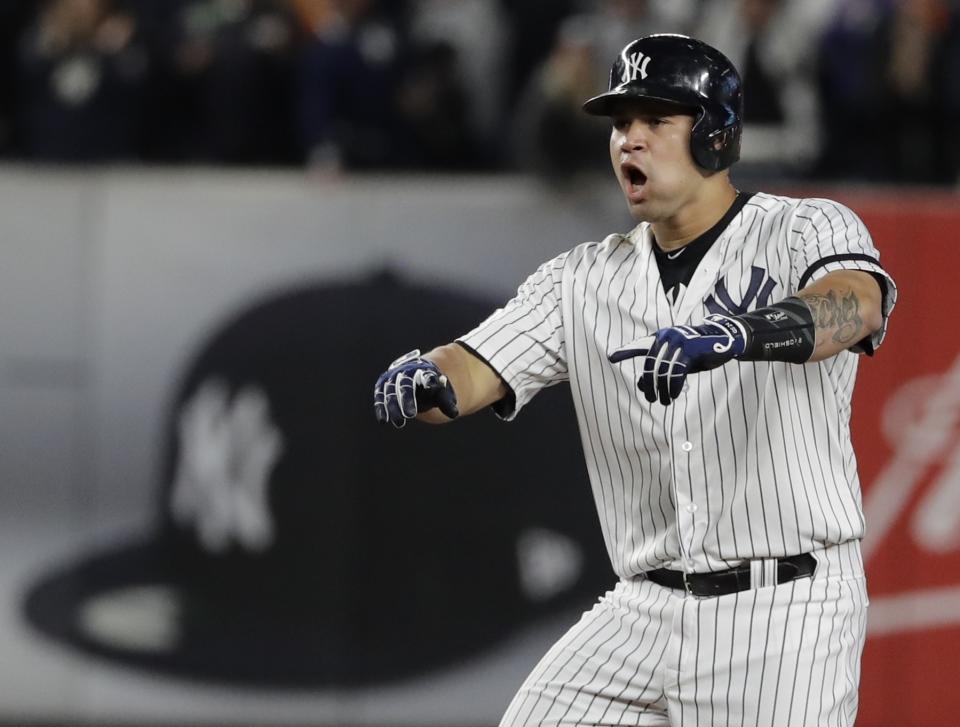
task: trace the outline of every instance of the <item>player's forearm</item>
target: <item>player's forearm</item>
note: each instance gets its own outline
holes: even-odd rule
[[[809,308],[813,318],[815,333],[814,352],[808,361],[815,362],[828,358],[848,348],[871,335],[882,327],[882,304],[880,286],[870,274],[859,271],[838,271],[829,274],[797,293],[796,297],[804,301]]]
[[[432,350],[423,356],[434,362],[443,374],[448,378],[456,396],[460,416],[471,414],[496,402],[507,394],[506,387],[488,366],[457,344],[451,343]],[[421,421],[436,424],[446,423],[452,421],[437,409],[431,409],[416,416]]]
[[[745,361],[779,361],[801,364],[823,360],[851,347],[869,337],[882,326],[882,298],[879,284],[870,273],[850,270],[830,273],[797,293],[774,304],[735,316],[716,314],[707,317],[704,330],[694,329],[700,341],[714,333],[710,326],[723,330],[729,341],[712,350]],[[704,365],[713,362],[713,354],[700,352],[694,366],[706,371]]]

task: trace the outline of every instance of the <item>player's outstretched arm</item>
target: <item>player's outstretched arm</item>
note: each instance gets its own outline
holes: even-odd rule
[[[641,358],[638,387],[649,401],[668,405],[678,396],[688,375],[713,369],[733,359],[801,363],[820,361],[853,346],[882,327],[880,284],[868,273],[860,271],[836,271],[826,275],[815,283],[778,303],[737,316],[716,314],[708,316],[701,325],[668,327],[629,343],[611,353],[608,359],[614,364],[633,358]]]
[[[458,396],[460,415],[469,415],[481,410],[504,398],[508,393],[507,387],[495,372],[483,361],[456,343],[452,343],[434,349],[426,354],[425,358],[432,360],[451,382]],[[429,411],[419,418],[430,423],[445,423],[450,420],[437,411]]]
[[[461,415],[471,414],[492,404],[507,395],[506,387],[496,374],[482,361],[457,344],[449,344],[434,349],[425,355],[415,350],[395,360],[379,378],[374,389],[374,410],[378,421],[402,428],[407,420],[415,418],[433,424],[446,423]]]

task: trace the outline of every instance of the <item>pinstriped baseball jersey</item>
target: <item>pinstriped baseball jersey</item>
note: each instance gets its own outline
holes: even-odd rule
[[[783,299],[830,272],[843,269],[865,270],[884,280],[884,328],[873,335],[868,347],[879,345],[896,298],[896,285],[882,267],[867,229],[851,210],[833,201],[755,194],[729,223],[703,257],[685,290],[671,303],[664,292],[654,254],[651,227],[643,222],[630,232],[581,245],[541,266],[520,288],[516,296],[459,341],[489,364],[511,389],[511,397],[497,404],[498,415],[511,420],[541,388],[568,380],[577,414],[587,466],[604,536],[615,572],[624,579],[660,567],[696,572],[722,570],[747,559],[787,556],[861,538],[864,529],[857,472],[849,431],[850,403],[859,358],[849,350],[815,364],[737,361],[688,377],[683,394],[670,406],[647,403],[637,392],[638,362],[610,365],[607,354],[625,343],[669,325],[698,323],[711,312],[743,313]]]

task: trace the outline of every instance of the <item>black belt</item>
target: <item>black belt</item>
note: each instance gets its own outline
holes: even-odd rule
[[[747,562],[728,570],[705,573],[688,573],[665,569],[658,569],[646,572],[646,576],[650,581],[666,587],[684,590],[691,595],[699,597],[720,596],[747,590],[758,585],[751,582],[751,564]],[[799,555],[777,559],[776,572],[776,583],[786,583],[800,578],[813,576],[818,561],[811,555],[806,553]]]

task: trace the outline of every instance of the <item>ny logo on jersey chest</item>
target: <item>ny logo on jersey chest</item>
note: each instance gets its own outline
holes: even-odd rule
[[[734,301],[727,289],[725,279],[719,280],[715,287],[715,297],[712,293],[704,301],[705,305],[711,314],[740,315],[756,308],[768,306],[772,292],[777,285],[776,281],[769,277],[766,270],[752,265],[750,273],[750,281],[741,302]]]
[[[621,83],[626,83],[634,81],[639,77],[644,80],[647,76],[647,66],[652,59],[640,52],[634,52],[627,55],[622,55],[623,67]]]

